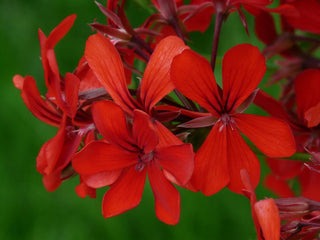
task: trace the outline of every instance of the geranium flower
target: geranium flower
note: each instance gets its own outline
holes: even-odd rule
[[[266,67],[264,58],[256,47],[248,44],[242,44],[234,47],[225,54],[222,65],[223,85],[223,91],[218,87],[208,61],[198,54],[190,50],[185,50],[179,55],[174,58],[171,69],[171,77],[179,91],[209,111],[211,116],[203,118],[195,119],[185,125],[189,127],[193,125],[197,126],[199,122],[207,126],[214,125],[205,141],[197,153],[195,159],[195,170],[191,182],[195,187],[199,189],[206,195],[214,194],[225,186],[234,192],[241,193],[243,186],[240,175],[241,168],[247,170],[254,187],[258,184],[260,176],[260,165],[256,156],[242,138],[240,132],[245,135],[266,155],[272,157],[292,155],[295,151],[295,143],[289,126],[281,120],[274,118],[241,113],[252,101],[256,88],[264,75]]]
[[[296,109],[287,111],[281,103],[260,90],[256,97],[255,103],[266,111],[271,115],[282,119],[288,122],[293,130],[295,137],[298,152],[304,152],[306,149],[315,153],[319,153],[319,144],[320,134],[319,130],[320,116],[320,94],[319,87],[320,71],[316,69],[308,69],[298,74],[294,81],[294,85],[296,100]],[[315,190],[318,188],[317,182],[320,180],[319,166],[306,163],[307,165],[300,161],[287,160],[281,159],[266,159],[273,173],[272,175],[268,175],[265,182],[267,186],[280,196],[285,197],[295,195],[290,189],[286,181],[298,176],[301,186],[301,195],[319,201],[320,197],[319,191]]]
[[[37,157],[37,169],[43,176],[43,181],[45,188],[49,191],[57,190],[63,179],[70,177],[73,172],[64,171],[71,161],[71,157],[77,150],[84,134],[90,129],[89,126],[92,122],[90,112],[85,108],[80,108],[79,92],[99,87],[99,83],[82,59],[77,69],[74,73],[66,73],[65,77],[61,77],[55,55],[54,48],[58,42],[62,39],[72,26],[77,15],[71,15],[63,20],[56,28],[55,27],[47,38],[39,28],[39,37],[41,49],[41,58],[44,71],[44,77],[47,90],[45,97],[42,97],[37,88],[35,79],[31,76],[22,77],[21,75],[15,75],[13,79],[14,85],[21,90],[21,95],[24,102],[33,115],[42,121],[53,126],[59,127],[57,134],[43,145]]]
[[[170,120],[178,114],[175,113],[171,114],[171,118],[167,115],[163,118],[154,108],[158,102],[174,89],[174,85],[170,78],[169,71],[173,57],[188,47],[184,44],[182,40],[177,37],[171,36],[159,42],[150,59],[144,72],[136,99],[131,96],[127,87],[123,65],[118,52],[109,39],[98,33],[89,37],[86,44],[85,55],[90,67],[94,72],[100,82],[114,101],[124,109],[129,115],[133,115],[134,109],[139,109],[150,115],[153,119],[153,123],[159,134],[159,138],[160,144],[179,144],[183,143],[165,127],[160,122]]]
[[[180,214],[180,196],[178,192],[169,181],[163,171],[165,170],[175,177],[176,180],[182,185],[186,184],[189,180],[193,171],[193,152],[191,144],[187,144],[173,145],[165,147],[159,146],[159,140],[158,135],[154,126],[150,120],[150,116],[141,110],[134,110],[132,126],[128,126],[125,113],[120,106],[110,101],[94,102],[92,108],[95,125],[105,140],[91,142],[73,158],[73,168],[81,175],[88,175],[100,173],[107,171],[119,171],[119,177],[113,179],[111,187],[105,194],[102,207],[104,216],[108,218],[122,213],[137,206],[141,199],[147,173],[155,198],[155,207],[157,217],[162,221],[168,224],[174,224],[178,223]]]

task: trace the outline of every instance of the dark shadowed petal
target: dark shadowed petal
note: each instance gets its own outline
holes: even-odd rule
[[[255,31],[257,36],[263,43],[267,45],[273,43],[273,41],[277,38],[277,34],[275,25],[274,20],[271,14],[267,12],[263,11],[261,11],[259,15],[255,17]]]
[[[95,141],[90,143],[73,157],[72,164],[76,172],[82,175],[86,175],[106,171],[110,171],[124,168],[134,164],[138,162],[138,154],[136,153],[130,152],[116,145],[98,141]]]
[[[155,207],[156,215],[159,219],[167,224],[174,225],[179,222],[180,214],[180,195],[177,189],[166,179],[161,170],[159,166],[155,163],[150,163],[148,171],[150,184],[155,198]]]
[[[160,166],[174,176],[177,181],[182,185],[185,185],[190,179],[193,172],[194,166],[194,156],[193,149],[191,144],[185,144],[181,145],[178,145],[160,148],[157,148],[154,153],[154,158],[159,162]]]
[[[121,175],[118,181],[108,190],[104,196],[102,206],[102,211],[105,218],[108,218],[113,216],[118,215],[135,207],[140,203],[145,183],[146,175],[147,171],[145,167],[142,171],[136,171],[135,167],[131,167]]]
[[[294,1],[290,1],[290,4],[293,5],[298,12],[298,14],[285,16],[285,18],[289,23],[289,24],[295,28],[305,31],[311,32],[313,33],[320,34],[320,17],[319,19],[320,13],[320,5],[319,1],[315,0],[296,0]]]
[[[225,126],[219,120],[214,126],[203,144],[199,150],[196,154],[195,159],[195,166],[194,173],[191,179],[191,183],[204,194],[208,196],[213,194],[219,191],[229,183],[229,173],[227,159],[227,153],[228,149],[227,142],[227,131]]]
[[[268,117],[248,114],[236,114],[233,119],[235,120],[237,126],[242,133],[246,136],[265,154],[270,157],[288,157],[295,153],[296,150],[295,141],[290,128],[287,123],[281,120],[272,117]]]
[[[128,128],[127,121],[124,111],[122,110],[120,106],[111,101],[105,100],[107,101],[102,101],[93,103],[92,108],[92,113],[95,125],[99,131],[102,135],[104,137],[111,143],[116,144],[120,146],[125,149],[132,151],[136,151],[135,143]]]
[[[303,171],[299,176],[299,180],[301,185],[301,195],[305,197],[309,198],[316,201],[320,201],[320,193],[319,188],[320,176],[319,172],[318,172],[308,169],[310,168],[305,167]],[[319,171],[320,169],[318,166],[315,170]]]
[[[158,43],[156,48],[151,57],[145,70],[141,83],[141,98],[144,103],[145,109],[150,110],[153,106],[174,89],[174,85],[170,77],[170,69],[172,60],[176,55],[180,53],[185,49],[189,48],[183,42],[179,37],[171,36],[164,39]]]
[[[227,187],[232,191],[237,193],[242,194],[242,190],[246,188],[243,184],[241,176],[241,172],[244,168],[247,171],[253,187],[255,189],[259,182],[260,178],[260,164],[258,159],[246,143],[240,134],[235,126],[232,124],[227,127],[227,154],[228,164],[230,175],[230,182]]]
[[[209,63],[206,59],[195,52],[189,50],[185,50],[180,54],[175,57],[172,63],[171,72],[171,77],[177,89],[183,94],[187,97],[195,101],[202,106],[212,113],[215,117],[219,117],[218,113],[221,109],[219,105],[220,99],[217,86],[211,67]]]
[[[320,76],[320,70],[314,69],[308,69],[296,76],[295,83],[294,83],[296,95],[297,103],[297,109],[298,115],[301,121],[305,121],[305,115],[308,110],[312,107],[317,106],[320,102],[320,86],[319,82]],[[309,114],[309,120],[313,119],[312,114],[311,117],[309,112]],[[320,121],[320,117],[317,117],[318,121]],[[308,120],[306,119],[307,124],[308,124]]]
[[[264,182],[265,187],[267,188],[279,197],[283,198],[290,197],[294,197],[295,195],[293,191],[290,187],[287,182],[278,176],[272,175],[270,174],[266,176]]]
[[[232,112],[255,90],[262,79],[265,72],[266,71],[265,58],[260,52],[258,48],[253,46],[249,44],[240,44],[227,51],[223,59],[222,69],[223,85],[223,98],[226,105],[226,110]]]
[[[302,171],[303,167],[303,162],[301,161],[283,159],[271,158],[266,158],[265,160],[273,174],[277,176],[282,179],[287,180],[291,179],[295,177]]]
[[[120,105],[123,109],[129,113],[132,113],[132,110],[136,108],[137,104],[135,100],[131,96],[127,88],[123,65],[120,56],[118,52],[112,43],[105,37],[101,34],[98,33],[89,37],[87,41],[85,51],[85,55],[89,65],[103,86],[107,91],[116,103]]]
[[[154,149],[158,143],[158,138],[157,133],[153,124],[151,121],[150,116],[144,112],[139,110],[135,110],[134,112],[133,129],[133,136],[137,145],[140,149],[144,150],[144,153],[147,154],[154,150]]]

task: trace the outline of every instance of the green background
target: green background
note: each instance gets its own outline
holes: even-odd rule
[[[244,196],[235,194],[226,189],[210,197],[206,197],[200,193],[195,193],[179,188],[182,198],[180,223],[175,226],[169,226],[159,221],[155,216],[153,195],[150,188],[147,184],[141,204],[137,208],[110,219],[104,219],[101,213],[101,202],[105,189],[98,190],[97,199],[80,199],[73,190],[80,180],[76,177],[62,184],[59,189],[51,193],[47,192],[42,185],[42,176],[36,171],[35,160],[39,150],[44,143],[55,135],[57,129],[47,125],[34,117],[25,106],[20,96],[20,91],[13,87],[12,78],[14,74],[29,75],[34,76],[41,91],[45,92],[37,29],[41,28],[46,35],[64,18],[74,12],[78,16],[74,26],[64,39],[55,48],[60,70],[62,74],[73,70],[83,53],[86,39],[92,32],[87,24],[96,19],[105,24],[105,18],[93,1],[63,0],[0,0],[0,44],[1,48],[0,57],[0,93],[2,105],[0,113],[1,132],[0,153],[0,239],[46,239],[167,239],[256,239],[249,202]],[[239,43],[248,42],[261,47],[254,36],[252,16],[248,16],[248,20],[251,36],[247,36],[237,14],[233,12],[222,28],[218,56],[219,60],[228,49]],[[210,56],[212,42],[213,24],[205,34],[197,33],[191,34],[193,48],[205,56]],[[128,14],[135,28],[142,23],[147,11],[139,9],[134,2],[129,0]],[[259,200],[268,193],[259,186],[257,193]],[[216,75],[219,80],[220,73]],[[262,171],[266,171],[265,166]]]

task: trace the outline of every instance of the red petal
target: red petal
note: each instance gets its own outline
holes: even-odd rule
[[[124,168],[134,164],[138,162],[138,154],[136,153],[130,152],[116,145],[112,145],[107,143],[98,141],[95,141],[90,143],[73,157],[72,163],[75,171],[82,175],[87,175],[105,171],[110,171]]]
[[[47,39],[46,35],[40,30],[42,29],[38,29],[38,36],[40,44],[41,56],[42,66],[43,64],[44,76],[46,85],[49,89],[50,86],[49,81],[48,83],[49,69],[49,64],[47,58],[47,49],[46,45]]]
[[[75,115],[77,111],[78,100],[78,96],[80,83],[80,79],[76,76],[70,73],[66,73],[65,78],[65,111],[70,118],[74,118]]]
[[[320,101],[318,104],[313,107],[309,108],[305,113],[304,115],[304,119],[307,121],[307,125],[309,128],[316,127],[320,122]]]
[[[226,129],[223,124],[219,120],[214,126],[210,132],[204,143],[196,154],[195,159],[194,173],[192,177],[191,182],[196,188],[201,190],[206,196],[211,195],[219,191],[228,184],[229,180],[229,173],[227,159],[227,134]]]
[[[147,154],[154,150],[156,146],[158,143],[158,138],[157,133],[153,124],[151,121],[150,116],[144,112],[143,112],[139,110],[135,110],[134,112],[133,129],[133,136],[137,145],[140,149],[143,149],[145,154]]]
[[[254,100],[254,104],[255,104],[260,107],[272,116],[275,117],[282,119],[288,122],[291,120],[283,105],[278,101],[268,94],[261,90],[259,90]]]
[[[162,124],[158,121],[157,120],[154,122],[154,126],[156,130],[158,137],[159,141],[157,146],[158,148],[168,146],[175,145],[179,145],[184,143],[167,128]]]
[[[195,12],[190,12],[193,16],[189,18],[189,14],[186,15],[188,18],[186,21],[183,17],[184,23],[188,32],[197,31],[199,31],[203,33],[207,30],[211,22],[212,16],[214,13],[214,11],[213,7],[210,7],[210,2],[196,1],[192,0],[194,1],[191,1],[190,5],[198,5],[198,7]]]
[[[22,90],[24,82],[24,78],[20,75],[16,74],[15,76],[14,74],[13,80],[14,86],[18,89]]]
[[[159,166],[154,163],[150,164],[149,171],[148,170],[150,184],[155,198],[155,208],[157,218],[167,224],[174,225],[179,222],[180,214],[180,195],[178,191],[164,176]]]
[[[64,117],[64,119],[61,124],[59,130],[55,136],[44,144],[40,150],[40,151],[37,157],[37,170],[42,174],[47,174],[45,175],[51,174],[56,167],[59,158],[62,151],[63,145],[65,140],[66,132],[65,127],[66,129],[66,117]]]
[[[50,34],[47,40],[47,48],[54,48],[55,45],[65,36],[72,26],[76,18],[76,15],[74,14],[72,15],[71,15],[66,18],[55,28],[53,30]]]
[[[74,128],[70,126],[66,126],[66,134],[58,161],[57,160],[56,168],[62,171],[71,161],[73,154],[75,154],[79,148],[82,139],[82,135],[77,133]]]
[[[227,111],[232,112],[255,90],[262,79],[266,70],[265,58],[260,52],[258,48],[253,46],[249,44],[240,44],[227,51],[224,56],[222,65],[223,87],[223,98],[225,103]]]
[[[265,179],[264,184],[266,187],[267,188],[273,192],[273,193],[282,198],[290,197],[294,197],[295,195],[294,193],[287,183],[288,182],[286,182],[278,177],[277,177],[273,175],[268,175]]]
[[[226,151],[228,152],[228,164],[230,175],[230,182],[227,187],[232,191],[237,193],[242,194],[242,190],[246,188],[245,187],[242,181],[241,174],[240,174],[243,169],[247,171],[253,187],[255,189],[259,183],[260,177],[260,164],[258,159],[256,156],[248,146],[234,125],[229,125],[227,128],[227,147]]]
[[[308,168],[305,167],[305,168],[301,174],[300,173],[299,179],[301,186],[301,190],[302,194],[301,195],[305,197],[309,198],[315,201],[320,201],[320,193],[319,189],[320,175],[319,173],[308,169]],[[316,169],[319,170],[319,168]]]
[[[62,108],[64,107],[64,101],[62,97],[61,83],[60,74],[56,58],[55,54],[54,49],[48,49],[46,52],[46,56],[49,66],[49,71],[48,80],[49,84],[48,89],[49,95],[53,95],[54,99],[55,97],[57,101],[59,106]]]
[[[291,179],[297,176],[302,170],[303,166],[303,162],[294,160],[279,159],[271,158],[266,158],[266,161],[272,172],[278,177],[282,179],[287,180]]]
[[[101,134],[111,143],[116,144],[127,150],[132,151],[136,151],[135,143],[132,138],[131,134],[128,128],[127,121],[124,111],[122,110],[120,106],[111,101],[105,100],[107,101],[94,102],[92,106],[92,113],[95,125]]]
[[[259,15],[255,18],[255,31],[257,36],[264,44],[268,45],[272,43],[276,40],[278,34],[277,34],[273,17],[272,16],[270,13],[263,11],[261,11]]]
[[[62,183],[61,178],[61,173],[60,171],[56,171],[48,175],[44,175],[42,180],[44,185],[44,186],[48,192],[52,192],[56,190],[61,184]]]
[[[42,121],[54,126],[59,126],[61,121],[61,116],[57,114],[57,112],[52,109],[42,98],[37,88],[35,80],[30,76],[26,76],[24,80],[23,88],[21,92],[21,95],[23,100],[27,107],[32,113],[35,116]]]
[[[123,109],[129,113],[132,113],[132,110],[138,108],[136,101],[132,97],[129,92],[126,85],[126,80],[123,65],[119,54],[116,49],[111,42],[107,38],[102,35],[98,33],[89,37],[86,44],[85,55],[89,65],[96,75],[98,79],[116,103],[118,103]]]
[[[280,238],[280,218],[278,209],[273,199],[269,198],[271,199],[262,200],[258,201],[254,206],[255,212],[260,225],[263,237],[262,239],[267,240],[279,240]]]
[[[297,76],[295,80],[295,88],[297,103],[297,109],[298,115],[300,118],[300,120],[304,121],[304,114],[312,107],[320,103],[320,86],[319,82],[320,76],[320,70],[314,69],[308,69],[297,75]]]
[[[111,217],[117,215],[118,215],[135,207],[140,203],[145,183],[146,175],[146,168],[141,171],[136,171],[134,167],[130,167],[128,171],[122,174],[117,182],[108,190],[104,196],[102,206],[102,211],[105,218]]]
[[[75,73],[77,77],[81,80],[79,92],[82,92],[98,88],[102,88],[102,86],[101,84],[96,77],[92,70],[89,66],[85,57],[83,55],[79,62]]]
[[[121,174],[122,173],[122,169],[120,170],[106,171],[100,172],[90,175],[81,175],[82,178],[85,183],[90,187],[95,188],[99,188],[113,184],[118,178]]]
[[[159,162],[160,166],[174,176],[178,181],[181,185],[185,185],[190,179],[193,172],[194,166],[194,156],[193,149],[191,144],[184,144],[182,145],[165,147],[161,148],[157,148],[154,153],[154,158]]]
[[[235,121],[237,126],[242,133],[246,136],[265,154],[270,157],[288,157],[295,153],[296,149],[295,145],[295,141],[290,128],[284,121],[271,117],[260,116],[248,114],[236,114],[233,118]]]
[[[219,105],[220,99],[216,82],[209,63],[205,58],[194,52],[190,50],[186,50],[174,58],[171,69],[171,77],[177,89],[183,94],[189,98],[195,101],[212,113],[215,117],[219,117],[218,113],[221,108]]]
[[[85,198],[88,194],[90,197],[91,198],[96,198],[96,190],[88,186],[83,182],[80,183],[80,184],[76,186],[75,190],[78,196],[82,198]]]
[[[141,99],[145,107],[149,112],[153,106],[174,89],[174,86],[169,74],[172,60],[176,55],[180,53],[185,49],[189,48],[183,42],[179,37],[171,36],[164,39],[158,43],[149,61],[144,73],[141,83]]]
[[[300,14],[296,15],[293,15],[285,16],[285,18],[289,23],[291,25],[295,28],[305,31],[311,32],[313,33],[320,34],[320,17],[319,19],[320,13],[320,5],[319,1],[315,0],[296,0],[294,1],[290,1],[290,4],[294,6],[298,12]]]

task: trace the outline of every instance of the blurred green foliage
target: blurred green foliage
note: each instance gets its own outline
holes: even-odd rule
[[[141,204],[137,208],[107,220],[101,215],[101,202],[105,189],[99,189],[97,199],[80,199],[73,190],[80,180],[76,177],[65,183],[55,192],[49,193],[43,188],[41,176],[35,169],[35,160],[41,145],[54,136],[57,130],[35,118],[24,105],[19,92],[12,84],[13,74],[30,75],[34,76],[40,89],[45,91],[38,39],[36,29],[41,28],[46,35],[65,17],[75,12],[78,16],[74,26],[63,40],[56,46],[56,53],[61,73],[73,70],[83,53],[86,39],[92,32],[87,24],[97,19],[100,23],[105,23],[105,18],[93,1],[61,0],[0,0],[0,41],[1,51],[0,56],[1,82],[0,93],[2,104],[0,120],[1,126],[0,155],[0,240],[24,240],[111,239],[232,239],[255,239],[256,235],[251,215],[249,201],[243,196],[235,194],[226,189],[210,197],[206,197],[200,193],[194,193],[180,188],[182,199],[180,224],[173,226],[165,225],[156,218],[154,211],[153,194],[147,184]],[[218,57],[220,64],[223,55],[228,49],[237,44],[247,42],[260,46],[254,36],[252,17],[248,15],[248,20],[251,36],[247,36],[237,14],[233,12],[222,28]],[[210,56],[212,42],[213,24],[205,34],[191,33],[192,48],[205,56]],[[147,1],[129,1],[128,16],[136,28],[149,13],[135,4]],[[267,192],[260,187],[257,192],[259,199],[263,198]],[[216,73],[217,79],[221,79],[221,73]],[[265,165],[262,172],[266,172]]]

